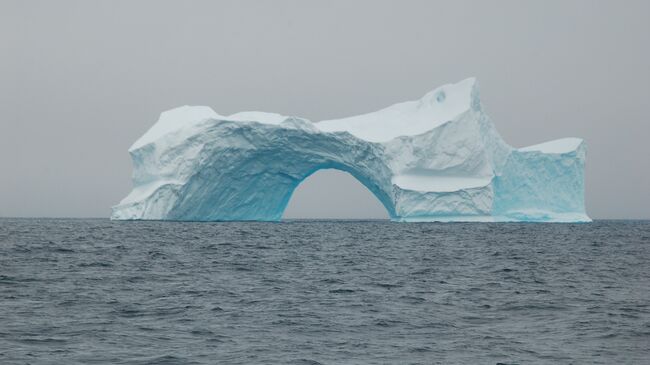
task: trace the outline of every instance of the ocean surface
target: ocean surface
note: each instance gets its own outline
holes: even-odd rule
[[[650,364],[650,221],[600,221],[590,224],[393,223],[386,221],[291,221],[279,223],[224,223],[112,222],[108,220],[46,219],[0,219],[0,364],[619,364]]]

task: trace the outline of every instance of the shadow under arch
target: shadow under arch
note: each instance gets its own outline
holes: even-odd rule
[[[359,182],[379,201],[386,211],[390,219],[395,218],[395,210],[391,198],[375,183],[369,178],[360,173],[355,169],[340,163],[329,162],[329,163],[320,164],[311,169],[300,179],[299,178],[283,198],[281,204],[282,219],[286,219],[284,217],[287,207],[297,188],[300,185],[311,176],[320,171],[325,170],[335,170],[344,172],[349,174],[358,182]]]

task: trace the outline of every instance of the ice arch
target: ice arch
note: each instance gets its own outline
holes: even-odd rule
[[[296,186],[315,171],[332,168],[350,173],[373,193],[386,208],[393,221],[590,221],[584,210],[584,175],[585,145],[580,138],[568,138],[519,149],[512,148],[503,141],[481,106],[476,80],[468,79],[456,84],[443,86],[428,93],[420,100],[396,104],[383,110],[354,117],[313,123],[304,119],[269,113],[245,112],[223,117],[207,107],[182,107],[162,113],[160,120],[129,148],[134,167],[134,190],[113,209],[112,219],[210,220],[279,220]]]
[[[395,216],[390,194],[391,190],[390,179],[385,179],[390,169],[380,157],[380,147],[354,137],[348,133],[320,133],[307,121],[294,118],[283,119],[279,124],[212,119],[203,119],[198,123],[201,133],[193,133],[189,140],[184,134],[165,134],[164,148],[156,144],[148,144],[130,151],[135,165],[134,179],[137,186],[112,216],[119,219],[158,219],[207,221],[222,220],[280,220],[292,193],[299,183],[316,171],[323,169],[336,169],[350,173],[378,198],[387,209],[391,217]],[[171,112],[185,114],[194,112],[192,107]],[[267,122],[274,115],[257,115],[257,120],[266,117]]]
[[[293,192],[281,219],[389,219],[389,214],[386,208],[370,190],[349,173],[335,169],[320,169],[301,182]]]

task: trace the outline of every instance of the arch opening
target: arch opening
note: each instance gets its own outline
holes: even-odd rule
[[[296,186],[287,198],[287,203],[281,219],[390,219],[390,210],[378,195],[360,179],[349,172],[337,167],[321,167],[308,174],[303,180],[298,182]]]

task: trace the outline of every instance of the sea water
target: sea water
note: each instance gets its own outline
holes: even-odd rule
[[[648,364],[650,360],[650,221],[598,221],[588,224],[392,223],[388,221],[292,221],[277,223],[240,223],[116,222],[103,219],[0,219],[0,364],[514,364]]]

